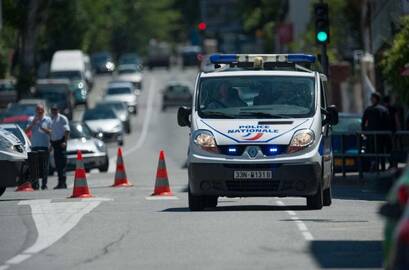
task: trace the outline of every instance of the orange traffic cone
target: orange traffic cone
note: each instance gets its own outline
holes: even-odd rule
[[[82,154],[80,150],[78,150],[77,153],[76,168],[75,173],[74,184],[73,193],[71,197],[72,198],[88,198],[93,197],[90,193],[87,183],[86,174],[84,167],[83,161]]]
[[[164,151],[162,149],[160,152],[158,165],[156,177],[155,187],[152,196],[173,196],[173,194],[170,188],[169,184],[167,171],[166,167]]]
[[[123,161],[122,151],[121,147],[119,147],[117,153],[117,160],[115,176],[114,183],[112,186],[113,187],[129,187],[134,186],[128,181],[127,176],[125,170],[125,165]]]
[[[31,182],[27,181],[29,182],[26,182],[22,184],[17,187],[16,192],[31,192],[35,191],[33,190]]]

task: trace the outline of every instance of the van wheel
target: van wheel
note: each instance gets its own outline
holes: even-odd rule
[[[215,208],[217,206],[218,200],[218,196],[206,196],[206,207],[213,208]]]
[[[331,186],[329,187],[323,191],[323,205],[326,206],[330,206],[332,203],[332,191]]]
[[[188,190],[188,199],[189,209],[192,211],[203,211],[206,205],[206,198],[205,196],[201,196],[193,195],[190,190],[190,187]]]
[[[322,209],[323,205],[323,194],[322,185],[320,182],[317,193],[315,195],[307,197],[307,208],[313,210],[317,210]]]
[[[6,187],[0,187],[0,196],[2,196],[6,189]]]

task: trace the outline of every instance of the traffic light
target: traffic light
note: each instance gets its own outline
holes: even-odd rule
[[[206,23],[204,22],[200,22],[198,25],[198,29],[201,31],[205,31],[207,27]]]
[[[319,44],[328,44],[330,40],[329,22],[328,9],[328,4],[324,3],[318,3],[314,5],[315,25],[315,39],[318,45]]]

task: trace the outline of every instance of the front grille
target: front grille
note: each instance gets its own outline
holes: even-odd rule
[[[285,154],[287,151],[287,145],[271,145],[268,144],[264,145],[219,145],[218,148],[221,153],[225,155],[234,156],[240,156],[245,152],[246,148],[252,146],[256,146],[260,148],[262,152],[265,156],[277,156],[275,155]],[[274,148],[277,150],[274,152],[270,152],[270,148]],[[229,149],[234,149],[234,152],[229,152]]]
[[[91,154],[95,152],[88,150],[84,150],[78,149],[80,150],[82,154]],[[67,151],[66,154],[69,155],[77,155],[77,150],[73,151]]]
[[[250,191],[258,192],[267,191],[278,191],[279,187],[280,181],[276,180],[247,180],[241,181],[236,180],[232,181],[226,181],[226,185],[228,190],[231,191],[243,191],[241,192]]]

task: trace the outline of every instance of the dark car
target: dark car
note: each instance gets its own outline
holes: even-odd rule
[[[95,108],[110,108],[114,110],[117,113],[118,117],[122,122],[124,126],[125,132],[129,134],[131,131],[131,126],[130,115],[129,113],[127,104],[125,102],[117,101],[102,101],[98,103],[97,104]]]
[[[118,64],[119,65],[134,65],[136,66],[141,70],[143,66],[143,63],[141,59],[137,53],[125,53],[119,57]]]
[[[71,120],[73,116],[73,110],[75,102],[72,91],[68,87],[66,84],[52,83],[45,83],[43,84],[36,84],[36,97],[44,99],[50,104],[56,104],[59,108],[60,112],[65,115]]]
[[[356,133],[361,131],[361,120],[362,116],[360,114],[340,113],[339,116],[339,121],[337,125],[333,127],[332,140],[332,144],[334,156],[334,172],[342,172],[343,161],[341,155],[344,154],[346,155],[345,160],[345,164],[344,168],[345,172],[354,172],[358,171],[358,158],[355,156],[359,154],[358,143],[358,137]]]
[[[115,69],[115,65],[112,56],[109,52],[99,52],[91,55],[91,66],[95,73],[112,73]]]
[[[183,48],[182,48],[181,52],[182,64],[183,67],[192,66],[199,66],[201,55],[201,48],[198,46],[187,46]]]
[[[190,106],[192,102],[192,93],[189,87],[181,83],[175,82],[167,85],[165,89],[163,90],[162,105],[162,111],[166,110],[167,107],[176,106]]]

